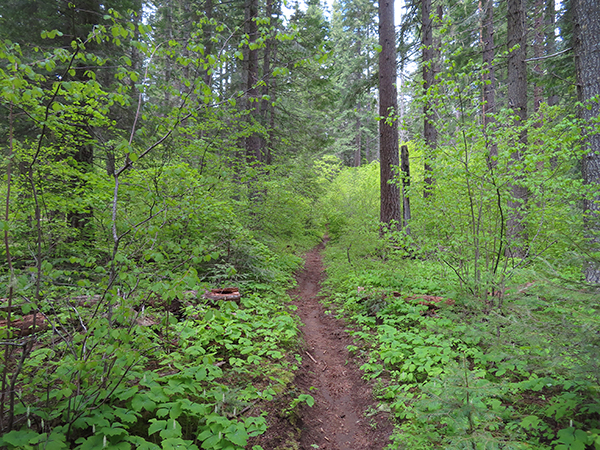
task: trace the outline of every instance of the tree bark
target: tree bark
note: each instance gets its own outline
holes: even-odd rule
[[[249,42],[248,57],[248,74],[246,90],[248,102],[247,106],[248,110],[248,126],[253,127],[260,122],[260,103],[258,98],[259,92],[257,84],[258,82],[258,48],[255,48],[256,42],[258,38],[258,26],[256,20],[258,16],[258,0],[247,0],[246,18],[247,22]],[[246,154],[248,162],[262,162],[260,135],[252,130],[246,139]]]
[[[204,10],[208,23],[204,24],[202,29],[203,33],[203,44],[205,48],[205,54],[208,55],[212,54],[214,47],[212,39],[214,32],[214,28],[210,21],[213,17],[214,9],[213,0],[205,0],[204,6]],[[201,69],[202,77],[203,81],[207,86],[211,86],[212,82],[212,75],[209,74],[209,70]]]
[[[435,63],[434,59],[435,51],[433,43],[433,21],[431,13],[431,0],[422,0],[421,10],[422,14],[422,58],[423,86],[425,98],[423,109],[424,117],[424,129],[423,134],[425,143],[427,147],[427,153],[424,164],[425,178],[425,184],[424,197],[429,197],[435,181],[432,170],[431,161],[433,157],[433,151],[437,145],[437,130],[434,123],[433,101],[427,96],[435,82]]]
[[[556,53],[556,21],[555,0],[547,0],[545,11],[545,39],[546,55],[552,55]],[[556,91],[556,89],[550,88],[550,91],[547,102],[549,106],[554,106],[559,104],[559,97]],[[546,64],[552,64],[551,61]]]
[[[411,213],[409,192],[410,188],[410,169],[408,147],[407,145],[401,145],[401,161],[402,183],[403,218],[403,222],[402,224],[405,234],[411,235],[410,226]]]
[[[272,144],[271,139],[272,136],[271,119],[273,119],[274,109],[272,105],[273,101],[270,97],[273,92],[271,72],[271,61],[276,53],[276,49],[277,41],[271,37],[266,42],[263,57],[263,78],[264,84],[262,88],[263,99],[261,101],[260,113],[261,123],[268,131],[268,135],[260,137],[260,147],[259,151],[262,161],[268,164],[272,162],[271,148]],[[273,35],[276,31],[278,16],[278,12],[274,18],[273,0],[267,0],[266,7],[266,15],[270,20],[270,25]],[[278,4],[275,9],[279,11]]]
[[[73,16],[73,20],[70,24],[70,32],[71,36],[65,37],[69,45],[71,39],[85,40],[88,34],[98,22],[101,15],[100,0],[83,0],[76,5],[80,11]],[[83,173],[93,172],[94,156],[93,129],[85,125],[79,127],[79,137],[80,143],[75,145],[72,154],[67,156],[72,156],[78,169]],[[91,206],[87,209],[67,212],[66,222],[70,227],[78,230],[77,240],[90,243],[94,237],[91,228],[93,217],[93,211]],[[86,180],[74,176],[71,181],[73,190],[86,188]],[[82,70],[78,70],[73,78],[75,81],[85,82],[89,80]],[[88,51],[95,51],[96,43],[90,42],[86,46]],[[108,85],[108,79],[104,80]],[[108,78],[106,73],[104,77]]]
[[[600,251],[600,195],[597,191],[600,187],[600,135],[593,121],[598,119],[600,112],[600,107],[597,99],[600,94],[600,28],[600,5],[597,0],[573,0],[574,18],[574,44],[578,99],[585,105],[579,112],[581,118],[590,128],[584,130],[583,134],[586,151],[582,163],[582,173],[584,182],[590,194],[584,196],[584,226],[589,245],[589,254]],[[600,284],[600,261],[591,254],[584,265],[584,270],[586,281],[593,284]]]
[[[508,106],[514,111],[515,121],[514,125],[518,127],[522,126],[527,118],[527,91],[525,21],[525,14],[523,0],[508,0],[507,35],[509,55],[508,60]],[[517,167],[511,189],[512,198],[508,201],[509,213],[507,224],[507,256],[514,257],[525,257],[527,252],[526,245],[527,238],[525,226],[525,210],[529,194],[527,188],[522,185],[523,175],[518,167],[523,159],[522,155],[527,143],[527,133],[523,129],[514,145],[514,150],[511,155],[513,167]]]
[[[400,223],[401,218],[400,213],[399,190],[397,185],[388,183],[393,179],[393,167],[399,165],[398,132],[398,125],[394,117],[397,111],[396,66],[396,54],[394,18],[394,0],[379,0],[379,42],[381,49],[379,56],[379,114],[382,118],[379,123],[380,147],[380,221],[388,225],[393,221]]]
[[[493,115],[496,111],[495,91],[496,87],[495,73],[493,60],[494,58],[494,37],[493,14],[493,0],[486,0],[484,7],[480,1],[479,6],[482,13],[481,34],[481,39],[483,50],[483,61],[484,69],[482,73],[483,93],[482,119],[488,154],[488,166],[492,169],[496,167],[497,163],[498,150],[496,142],[489,142],[487,129],[495,124],[495,119]]]
[[[359,105],[356,120],[356,138],[355,136],[356,145],[354,153],[354,157],[353,166],[356,167],[360,167],[361,163],[362,154],[361,150],[362,146],[361,131],[360,108],[360,103]]]
[[[535,0],[534,9],[534,40],[533,44],[534,56],[536,58],[542,58],[544,51],[544,42],[545,38],[544,27],[544,0]],[[534,112],[538,111],[543,100],[543,88],[538,80],[534,86]],[[533,70],[539,81],[542,77],[543,73],[543,65],[541,61],[537,61],[533,68]],[[541,127],[541,122],[539,124]]]

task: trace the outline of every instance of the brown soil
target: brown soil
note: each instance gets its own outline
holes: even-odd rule
[[[290,294],[298,308],[297,313],[302,321],[305,346],[302,351],[302,363],[296,374],[294,383],[297,389],[296,395],[303,393],[312,395],[316,401],[313,407],[303,404],[292,416],[283,421],[280,414],[274,422],[272,414],[268,432],[258,440],[265,450],[282,449],[311,450],[317,448],[323,450],[383,450],[389,443],[389,438],[393,427],[387,413],[379,412],[369,384],[362,379],[362,373],[358,367],[358,363],[346,348],[354,342],[345,331],[347,327],[343,321],[327,314],[319,301],[320,284],[324,277],[324,270],[320,253],[325,244],[321,244],[306,255],[305,267],[297,276],[298,285]]]

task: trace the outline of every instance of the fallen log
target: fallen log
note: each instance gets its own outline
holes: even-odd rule
[[[17,338],[30,335],[34,332],[44,331],[49,328],[47,321],[42,314],[29,314],[31,315],[26,315],[18,319],[11,320],[10,325],[10,337]],[[0,320],[0,329],[6,329],[8,326],[8,320]],[[34,319],[35,321],[35,330],[34,327]]]
[[[230,287],[229,288],[213,289],[209,291],[205,291],[203,298],[213,301],[223,300],[228,301],[234,301],[239,304],[241,297],[238,287]]]

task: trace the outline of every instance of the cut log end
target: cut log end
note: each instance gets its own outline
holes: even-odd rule
[[[229,287],[227,288],[217,289],[213,289],[204,293],[203,298],[213,301],[223,300],[226,301],[233,301],[239,303],[241,296],[239,288],[235,287]]]

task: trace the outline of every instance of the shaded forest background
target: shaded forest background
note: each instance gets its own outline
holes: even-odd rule
[[[5,0],[0,6],[0,119],[3,255],[0,276],[7,290],[1,306],[2,394],[0,401],[1,444],[10,448],[243,448],[266,429],[268,421],[250,406],[287,399],[287,414],[311,396],[291,395],[298,325],[284,299],[302,252],[329,234],[328,267],[330,302],[358,326],[356,351],[367,376],[378,380],[378,396],[398,421],[394,448],[600,448],[598,357],[599,209],[598,65],[599,7],[590,1],[413,1],[402,6],[390,57],[378,26],[388,19],[376,3],[360,0],[285,5],[279,0],[63,1]],[[203,299],[204,290],[235,286],[244,294],[237,302]],[[380,95],[386,79],[398,93]],[[383,137],[383,129],[392,130],[396,142]]]

